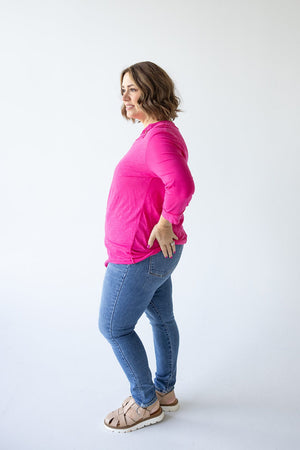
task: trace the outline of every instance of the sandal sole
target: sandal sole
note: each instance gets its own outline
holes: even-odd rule
[[[147,426],[152,425],[158,423],[162,421],[164,417],[164,411],[162,410],[161,414],[155,417],[151,417],[132,426],[124,428],[116,428],[110,427],[104,423],[104,427],[110,431],[120,433],[124,433],[138,430]]]
[[[178,401],[175,405],[160,405],[163,411],[168,412],[175,412],[179,410],[180,409],[180,405]]]

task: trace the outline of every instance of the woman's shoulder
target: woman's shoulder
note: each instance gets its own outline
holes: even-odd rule
[[[149,127],[149,132],[153,133],[172,132],[179,132],[179,130],[178,128],[173,121],[167,120],[162,120],[164,121],[160,121],[150,124],[147,128]]]
[[[181,134],[179,130],[173,122],[167,121],[157,122],[155,127],[153,127],[148,131],[147,141],[146,155],[148,154],[153,155],[154,153],[161,157],[161,155],[167,153],[174,156],[177,154],[182,156],[186,159],[188,156],[188,152],[186,144],[184,139]]]
[[[156,141],[160,139],[165,140],[170,140],[170,142],[175,141],[179,139],[183,139],[181,134],[177,126],[171,121],[161,121],[150,125],[154,125],[152,127],[148,129],[147,134],[147,136],[149,140],[153,140],[154,137]]]

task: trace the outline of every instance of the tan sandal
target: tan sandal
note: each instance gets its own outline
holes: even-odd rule
[[[160,405],[163,411],[168,412],[173,412],[177,411],[180,407],[178,399],[176,398],[174,390],[170,392],[165,394],[157,391],[156,392],[157,397],[160,403]]]
[[[130,395],[123,403],[121,407],[107,415],[104,421],[104,426],[111,431],[123,433],[133,431],[162,421],[164,417],[164,413],[159,404],[158,400],[153,404],[146,408],[143,408],[137,404]]]

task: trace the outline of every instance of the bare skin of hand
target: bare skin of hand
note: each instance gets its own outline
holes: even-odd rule
[[[174,233],[172,228],[172,224],[161,216],[159,221],[153,228],[150,235],[148,242],[148,247],[151,248],[156,238],[158,242],[164,256],[167,257],[172,258],[173,254],[176,250],[175,249],[175,244],[174,240],[177,240],[178,238]]]

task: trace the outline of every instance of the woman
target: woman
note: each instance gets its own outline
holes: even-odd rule
[[[182,226],[184,211],[194,193],[194,183],[187,164],[188,153],[185,142],[173,121],[177,116],[179,100],[174,93],[174,83],[163,69],[151,62],[141,62],[127,68],[121,73],[122,115],[128,120],[143,122],[144,129],[132,146],[116,167],[108,199],[105,228],[105,243],[108,253],[107,267],[103,286],[99,322],[99,329],[109,342],[130,383],[131,395],[123,403],[121,407],[107,416],[104,422],[107,429],[120,432],[132,431],[162,421],[165,411],[175,411],[179,406],[174,390],[179,339],[177,326],[173,315],[171,275],[180,258],[187,236]],[[145,350],[134,329],[138,320],[145,311],[153,330],[157,369],[155,378],[153,382]]]

